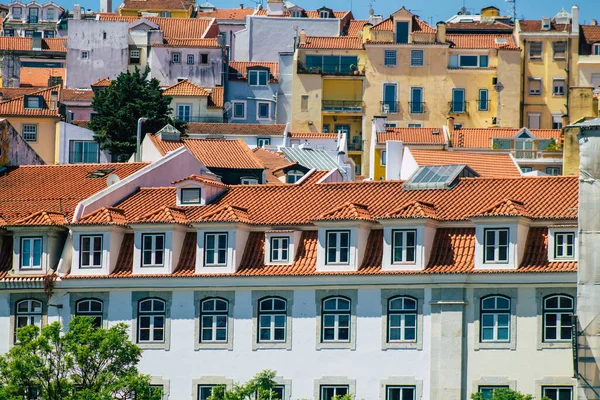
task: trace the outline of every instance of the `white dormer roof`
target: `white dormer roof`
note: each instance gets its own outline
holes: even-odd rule
[[[145,18],[142,18],[135,21],[128,25],[128,29],[131,30],[141,30],[145,27],[146,31],[147,29],[158,30],[159,26],[156,24]]]

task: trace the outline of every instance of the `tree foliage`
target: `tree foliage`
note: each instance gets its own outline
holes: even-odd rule
[[[523,394],[517,391],[505,388],[499,388],[494,390],[491,400],[534,400],[534,396],[527,394]],[[481,393],[472,393],[471,396],[471,400],[486,400]],[[544,396],[541,400],[550,400],[548,397]]]
[[[101,149],[108,149],[122,161],[128,158],[136,149],[137,125],[138,119],[145,116],[149,119],[143,125],[143,133],[154,133],[170,123],[183,132],[185,124],[171,118],[172,110],[170,106],[172,98],[168,96],[163,96],[160,87],[160,83],[156,78],[148,79],[150,69],[147,65],[146,70],[142,71],[136,68],[133,73],[128,71],[120,74],[108,87],[95,92],[92,105],[96,113],[91,120],[88,127],[95,132],[94,138],[100,145]]]
[[[28,398],[38,398],[42,400],[127,400],[131,399],[144,400],[159,400],[161,395],[149,386],[149,377],[140,374],[136,367],[141,357],[141,349],[129,341],[126,324],[118,324],[108,329],[94,327],[90,317],[76,317],[69,324],[69,331],[62,335],[59,321],[40,328],[31,325],[19,329],[17,333],[17,344],[5,355],[0,357],[0,400],[14,400]]]
[[[218,386],[213,389],[212,394],[208,400],[266,400],[277,399],[276,394],[272,391],[275,387],[276,383],[274,379],[276,375],[276,371],[266,370],[257,374],[250,380],[244,384],[235,384],[232,390],[227,390],[225,386]]]

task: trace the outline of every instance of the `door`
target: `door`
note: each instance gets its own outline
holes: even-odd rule
[[[383,92],[382,113],[397,113],[397,85],[394,83],[385,83],[383,88]]]
[[[39,8],[30,8],[29,11],[29,23],[38,23]]]
[[[191,106],[189,105],[178,105],[177,119],[184,122],[190,122],[191,118]]]
[[[465,89],[461,89],[457,88],[458,89],[453,89],[452,96],[452,103],[451,112],[456,113],[464,113],[466,108],[465,101]]]
[[[407,22],[397,22],[396,25],[396,43],[408,43],[409,35],[409,22],[405,21]]]
[[[417,87],[413,87],[415,88],[411,88],[411,100],[410,107],[411,113],[422,113],[424,112],[423,105],[423,88]]]
[[[515,140],[515,148],[516,152],[515,155],[517,159],[531,159],[535,158],[535,154],[533,150],[533,144],[534,144],[532,140]]]

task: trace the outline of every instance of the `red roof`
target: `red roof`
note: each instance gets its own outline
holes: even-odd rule
[[[90,89],[63,89],[61,95],[61,101],[77,101],[82,102],[91,103],[94,97],[94,92]]]
[[[280,136],[284,135],[286,124],[237,124],[215,123],[187,123],[186,133],[191,134],[220,135],[241,135],[239,136],[250,135]]]
[[[452,138],[453,146],[460,148],[492,148],[492,138],[513,138],[521,129],[519,128],[460,128],[462,129],[455,130]],[[532,129],[528,130],[537,138],[546,139],[554,139],[558,142],[561,138],[562,133],[560,129],[553,130],[551,129]]]
[[[475,171],[481,176],[486,177],[517,177],[521,175],[520,171],[509,154],[487,154],[458,151],[432,150],[414,149],[410,147],[410,152],[419,166],[448,165],[454,165],[465,164]]]
[[[308,36],[305,43],[300,43],[299,48],[306,49],[332,49],[355,50],[359,50],[363,49],[363,43],[361,38],[357,37],[344,36],[338,37],[326,37]]]
[[[266,182],[269,183],[276,183],[274,184],[282,183],[273,173],[276,171],[286,167],[290,165],[290,161],[281,153],[276,152],[266,149],[259,147],[255,147],[253,151],[255,155],[261,162],[265,166],[266,170]]]
[[[519,50],[519,47],[516,43],[512,34],[447,34],[447,41],[451,43],[451,48],[462,49],[490,49],[513,50]]]
[[[202,11],[197,13],[196,18],[208,18],[223,19],[244,20],[246,16],[253,14],[255,10],[252,8],[233,8],[231,9],[217,9],[213,11]]]
[[[369,21],[367,20],[351,20],[348,25],[347,31],[346,34],[348,36],[353,36],[358,37],[362,30],[365,24],[369,23]]]
[[[550,30],[542,30],[542,23],[541,18],[537,20],[520,20],[518,21],[521,32],[552,32],[550,31],[558,32],[556,31],[565,32],[563,31],[570,32],[571,30],[571,24],[558,24],[552,19],[551,24]]]
[[[425,22],[420,19],[416,16],[413,16],[412,32],[432,34],[436,31],[429,25]],[[388,18],[373,26],[373,30],[390,31],[394,30],[393,21],[391,17]]]
[[[596,43],[600,42],[600,25],[581,25],[581,34],[585,43],[590,44]]]
[[[158,11],[163,10],[189,10],[192,6],[196,4],[194,0],[124,0],[121,7],[124,9],[130,9],[142,11],[149,10],[154,10]]]
[[[279,62],[259,62],[237,61],[231,61],[229,64],[229,73],[230,77],[239,78],[235,75],[239,73],[241,79],[247,79],[247,72],[248,68],[255,67],[265,67],[269,69],[274,81],[277,81],[279,77]]]
[[[108,78],[103,78],[98,81],[90,85],[92,87],[106,87],[110,86],[111,82],[112,81]]]
[[[5,116],[42,117],[53,117],[60,118],[61,116],[59,109],[58,101],[60,98],[61,86],[59,85],[26,95],[20,96],[0,103],[0,116],[7,117]],[[42,99],[42,103],[41,108],[25,108],[25,96],[40,96]],[[54,104],[52,98],[55,92],[56,98]]]
[[[153,47],[166,47],[189,48],[219,48],[216,38],[189,39],[181,39],[169,38],[164,40],[164,43],[159,43],[153,44]]]
[[[162,30],[165,39],[199,39],[208,37],[210,31],[209,28],[212,20],[208,19],[184,18],[172,18],[150,17],[135,17],[119,16],[115,14],[104,13],[98,15],[98,19],[108,21],[121,21],[131,23],[141,19],[145,19],[153,23],[158,25],[160,30]]]
[[[162,94],[166,96],[200,96],[207,97],[211,94],[203,88],[190,82],[186,79],[184,79],[175,84],[168,87],[163,90]]]
[[[41,87],[48,87],[49,83],[49,79],[52,77],[58,77],[62,78],[63,85],[66,80],[66,68],[43,68],[21,67],[20,72],[20,86]]]
[[[446,26],[447,32],[456,31],[504,31],[512,33],[513,29],[511,25],[498,21],[494,20],[486,20],[484,21],[463,22],[453,23],[447,23]]]
[[[0,50],[30,51],[33,51],[32,38],[18,37],[0,36]],[[66,43],[67,45],[67,38],[62,38],[58,39],[42,39],[42,52],[50,52],[67,53]]]
[[[441,128],[390,128],[385,132],[381,132],[377,134],[377,145],[385,144],[389,140],[401,141],[405,144],[423,144],[440,145],[446,142],[443,129]]]

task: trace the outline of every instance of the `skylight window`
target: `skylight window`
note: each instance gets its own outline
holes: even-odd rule
[[[89,172],[87,177],[90,178],[100,178],[104,177],[108,175],[115,170],[113,169],[115,168],[106,168],[102,169],[103,168],[93,171]]]
[[[509,43],[508,42],[506,38],[494,38],[495,44],[501,45],[505,45]]]
[[[458,165],[423,166],[418,168],[404,184],[404,190],[449,189],[455,185],[460,177],[475,177],[479,175],[465,164]]]

